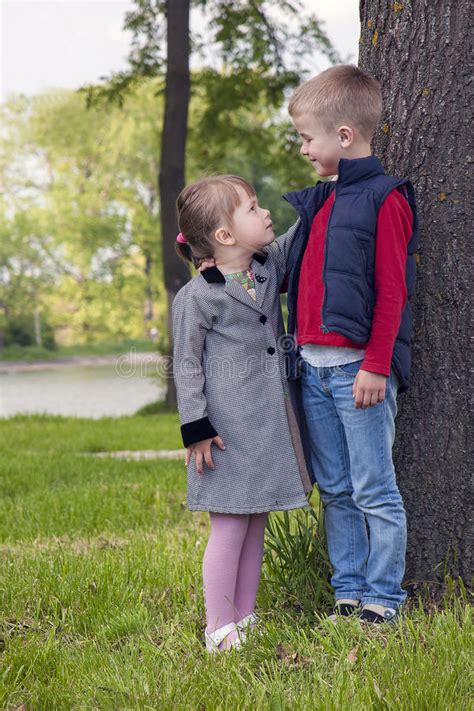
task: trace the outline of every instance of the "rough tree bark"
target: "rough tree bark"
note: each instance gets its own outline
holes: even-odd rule
[[[470,69],[469,56],[472,9],[469,0],[404,0],[397,2],[382,0],[360,0],[361,31],[359,63],[381,82],[384,99],[384,113],[381,127],[375,138],[374,147],[389,173],[408,177],[415,183],[421,226],[415,306],[412,388],[399,399],[399,416],[397,420],[396,463],[398,477],[408,515],[409,537],[406,581],[410,584],[441,581],[445,570],[471,584],[473,571],[472,486],[468,448],[469,367],[468,363],[469,329],[468,297],[471,274],[468,266],[471,253],[472,186],[468,179],[470,158]]]
[[[189,56],[189,24],[190,0],[168,0],[166,4],[167,32],[167,62],[164,118],[159,176],[159,184],[162,238],[164,281],[168,302],[168,333],[172,339],[171,316],[171,304],[177,292],[189,280],[190,274],[188,267],[178,257],[175,251],[175,241],[178,230],[175,206],[176,198],[184,186],[185,176],[185,155],[190,85]],[[176,392],[170,368],[168,373],[166,403],[169,408],[176,409]]]

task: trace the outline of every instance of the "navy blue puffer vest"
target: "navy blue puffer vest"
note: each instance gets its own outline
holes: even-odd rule
[[[363,343],[369,341],[375,298],[374,286],[375,240],[378,210],[392,189],[403,189],[413,213],[413,231],[407,250],[406,284],[408,297],[395,343],[392,362],[400,381],[400,392],[407,390],[411,363],[411,347],[412,309],[410,303],[414,289],[416,267],[414,254],[418,245],[418,224],[413,185],[407,180],[387,176],[378,158],[372,156],[353,160],[342,159],[339,163],[338,180],[334,182],[318,182],[316,186],[286,194],[284,198],[296,209],[301,219],[288,267],[288,333],[294,337],[296,326],[296,308],[300,268],[314,216],[334,189],[335,198],[329,218],[325,242],[325,253],[323,271],[324,294],[321,327],[324,332],[335,331],[354,341]],[[299,363],[293,338],[288,353],[288,377],[295,380],[299,374]]]

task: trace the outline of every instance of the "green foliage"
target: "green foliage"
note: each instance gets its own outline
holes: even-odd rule
[[[296,133],[288,121],[283,119],[278,113],[270,112],[262,99],[256,100],[251,108],[240,108],[236,111],[224,110],[212,121],[212,111],[204,90],[198,90],[191,104],[187,160],[187,171],[189,182],[204,174],[231,173],[241,175],[254,185],[259,197],[260,204],[270,209],[277,233],[285,231],[295,219],[294,210],[280,198],[283,193],[315,182],[314,172],[309,164],[300,156]]]
[[[11,346],[21,346],[23,351],[24,347],[31,346],[35,343],[34,322],[34,317],[32,313],[27,313],[23,312],[17,316],[10,316],[6,321],[4,331],[4,343],[6,347]],[[54,331],[51,325],[48,321],[43,320],[42,325],[42,347],[48,351],[56,351],[56,346],[54,335]],[[0,359],[4,353],[0,352]]]
[[[92,343],[76,344],[72,346],[59,346],[55,344],[53,349],[48,342],[43,346],[22,346],[17,344],[8,346],[0,351],[0,361],[13,361],[20,360],[28,362],[39,360],[55,360],[76,357],[107,356],[124,354],[128,353],[133,349],[139,352],[161,352],[156,344],[148,339],[124,339],[119,341],[96,341]]]
[[[203,93],[207,110],[202,119],[203,136],[220,138],[222,126],[227,126],[227,131],[231,130],[228,120],[229,115],[244,110],[251,112],[257,107],[265,107],[266,116],[276,113],[284,103],[287,90],[296,87],[304,77],[303,61],[317,51],[327,56],[333,64],[341,60],[314,13],[308,13],[301,2],[269,2],[265,0],[249,0],[245,2],[227,2],[223,0],[205,0],[199,2],[210,29],[205,51],[201,51],[202,71],[195,75],[192,85],[193,93]],[[267,123],[264,117],[262,127]]]
[[[196,34],[191,37],[191,51],[199,60],[199,65],[205,69],[205,87],[209,105],[214,106],[217,115],[222,104],[220,86],[227,98],[226,108],[232,110],[251,105],[252,97],[262,100],[271,108],[282,106],[285,89],[298,85],[303,74],[303,61],[317,49],[333,63],[341,60],[314,13],[308,13],[300,0],[289,1],[247,0],[232,3],[227,0],[195,0],[190,4],[202,14],[206,25],[205,38]],[[86,94],[88,107],[98,105],[105,101],[122,105],[127,94],[134,91],[144,80],[164,74],[166,50],[166,3],[153,0],[134,0],[134,9],[125,16],[124,29],[132,32],[132,48],[128,58],[129,69],[102,78],[102,84],[84,86],[81,91]]]
[[[103,105],[115,104],[122,108],[125,102],[126,97],[135,93],[147,80],[155,78],[163,73],[166,36],[166,2],[158,0],[135,0],[135,9],[126,13],[123,27],[124,31],[132,32],[131,49],[129,56],[129,69],[114,73],[110,78],[101,77],[103,83],[99,85],[88,85],[80,89],[80,93],[85,95],[87,108]],[[158,94],[164,89],[163,85],[157,90]]]
[[[89,342],[109,338],[140,337],[153,326],[163,329],[164,295],[160,287],[161,260],[155,183],[159,137],[154,116],[157,112],[153,86],[129,98],[126,117],[118,110],[86,110],[81,97],[74,93],[64,91],[37,97],[19,104],[14,100],[3,107],[3,124],[8,140],[3,144],[4,210],[0,225],[0,308],[4,320],[20,319],[30,312],[32,301],[37,304],[43,328],[48,321],[58,333],[60,342]],[[144,321],[144,303],[154,314],[152,321]]]

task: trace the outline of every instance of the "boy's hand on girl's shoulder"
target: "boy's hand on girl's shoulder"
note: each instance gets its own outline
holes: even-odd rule
[[[198,474],[203,474],[203,467],[204,461],[208,466],[208,467],[214,470],[216,468],[212,460],[211,447],[213,443],[221,449],[225,450],[225,445],[221,437],[217,436],[194,443],[190,445],[186,448],[185,461],[186,468],[188,466],[192,456],[194,453],[196,464],[196,470]]]
[[[360,369],[355,379],[353,387],[353,397],[355,401],[355,407],[364,409],[382,402],[385,398],[386,385],[387,379],[385,375],[371,372]]]
[[[201,272],[208,268],[212,267],[216,265],[215,259],[213,258],[205,258],[207,259],[203,259],[197,268],[198,271]]]

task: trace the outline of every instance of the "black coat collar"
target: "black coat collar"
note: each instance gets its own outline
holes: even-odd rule
[[[221,282],[225,283],[225,277],[221,272],[216,266],[212,266],[199,273],[208,283],[217,283]]]
[[[225,278],[221,271],[215,266],[206,269],[200,273],[203,278],[209,283],[225,283]],[[268,257],[268,254],[264,252],[257,252],[253,254],[253,258],[261,264],[264,265]]]

